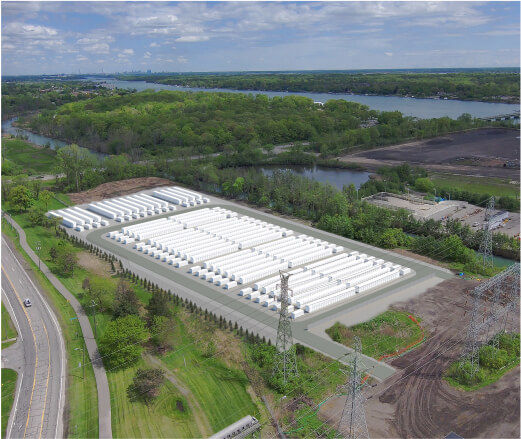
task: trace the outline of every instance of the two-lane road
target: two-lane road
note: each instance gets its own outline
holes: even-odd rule
[[[63,417],[65,398],[66,357],[63,338],[60,327],[54,313],[39,290],[26,272],[16,253],[11,249],[6,241],[2,238],[1,266],[2,270],[2,293],[11,305],[8,309],[14,312],[18,327],[21,356],[21,371],[16,389],[15,402],[12,409],[7,431],[7,438],[63,438]],[[27,308],[22,303],[28,297],[33,305]]]

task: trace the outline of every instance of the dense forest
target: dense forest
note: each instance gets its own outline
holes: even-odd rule
[[[129,80],[142,80],[164,84],[208,88],[223,88],[245,90],[270,90],[275,91],[366,94],[383,95],[410,96],[425,98],[429,97],[468,100],[519,103],[520,90],[519,86],[520,74],[515,72],[460,72],[458,73],[368,73],[363,74],[339,73],[237,74],[219,75],[214,74],[184,75],[167,76],[163,75],[126,75],[119,78]]]
[[[274,145],[298,141],[312,142],[311,147],[325,155],[332,155],[358,147],[367,148],[394,143],[408,139],[431,137],[449,132],[484,126],[486,122],[464,115],[456,120],[445,118],[420,120],[404,116],[399,112],[379,112],[361,104],[340,100],[331,100],[323,105],[316,104],[309,98],[297,96],[273,97],[228,93],[165,91],[157,92],[145,91],[123,95],[96,97],[88,100],[65,104],[56,110],[43,110],[28,123],[31,130],[111,154],[130,153],[134,158],[136,150],[174,153],[184,150],[193,153],[205,153],[241,151],[248,149],[269,148]]]
[[[2,119],[4,120],[30,112],[37,111],[45,109],[52,110],[66,103],[89,99],[95,96],[104,96],[111,95],[115,93],[128,93],[122,90],[113,91],[91,82],[77,81],[48,81],[44,82],[6,82],[2,83]]]

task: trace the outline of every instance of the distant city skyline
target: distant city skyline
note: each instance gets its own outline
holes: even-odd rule
[[[519,67],[519,2],[234,2],[4,2],[2,6],[2,75],[12,75],[138,71],[167,72],[318,70],[429,68]]]

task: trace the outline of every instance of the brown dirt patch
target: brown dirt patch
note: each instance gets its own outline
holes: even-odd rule
[[[430,337],[424,344],[392,362],[397,371],[393,377],[366,391],[366,414],[371,437],[433,438],[443,437],[452,431],[466,438],[479,437],[518,438],[520,431],[519,366],[506,374],[497,382],[475,392],[463,392],[452,387],[441,378],[450,363],[459,357],[464,340],[470,305],[467,301],[468,293],[477,283],[456,278],[441,283],[416,298],[396,305],[396,309],[403,309],[422,318],[422,324],[428,329]],[[332,423],[337,421],[346,398],[335,398],[323,406],[320,416]],[[514,324],[514,329],[519,330],[519,319]]]
[[[171,181],[166,179],[155,177],[143,177],[104,183],[92,189],[82,192],[69,194],[71,201],[76,204],[82,204],[95,201],[99,201],[106,198],[128,195],[142,190],[149,189],[154,187],[172,185]]]
[[[104,277],[110,277],[112,274],[111,270],[111,266],[109,262],[102,260],[92,254],[88,252],[82,251],[77,254],[78,258],[78,263],[88,271],[96,275]]]

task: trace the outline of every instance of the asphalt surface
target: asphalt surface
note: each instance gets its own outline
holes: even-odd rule
[[[61,329],[55,315],[41,293],[28,275],[14,252],[2,237],[1,265],[2,269],[1,283],[3,296],[18,332],[18,340],[16,344],[2,352],[2,367],[8,367],[17,370],[18,376],[15,399],[9,420],[6,438],[52,438],[63,437],[63,425],[65,397],[66,357]],[[25,307],[23,301],[28,297],[32,303],[32,307]]]
[[[89,358],[93,366],[96,383],[98,398],[98,411],[99,433],[100,438],[112,438],[111,421],[111,415],[110,394],[106,372],[102,362],[88,317],[78,300],[67,289],[49,269],[44,262],[41,262],[41,271],[58,291],[67,299],[75,311],[77,315],[89,356]],[[19,234],[20,244],[24,250],[35,263],[38,264],[38,257],[28,244],[26,238],[25,232],[10,216],[6,215],[6,220],[12,224]]]
[[[107,232],[121,229],[121,224],[93,230],[87,233],[67,229],[68,232],[88,241],[122,259],[124,266],[141,277],[151,280],[165,290],[170,290],[229,320],[235,321],[246,329],[275,340],[278,321],[278,314],[236,296],[239,288],[224,290],[187,273],[189,266],[178,269],[149,257],[106,237]],[[299,319],[292,324],[294,340],[298,342],[346,363],[352,354],[352,349],[333,341],[327,337],[311,332],[311,326],[330,318],[332,325],[339,314],[354,310],[362,305],[395,295],[399,299],[400,292],[405,288],[424,283],[428,279],[446,279],[453,276],[449,271],[423,262],[322,231],[311,227],[211,196],[212,203],[199,208],[220,206],[292,229],[299,233],[305,233],[344,246],[349,249],[361,251],[412,268],[414,273],[381,289],[358,296],[353,299]],[[395,372],[394,367],[366,356],[364,363],[370,374],[383,381]],[[156,215],[153,219],[170,216],[172,212],[162,215]],[[182,213],[188,209],[178,209],[177,213]],[[150,220],[133,221],[132,224]]]

